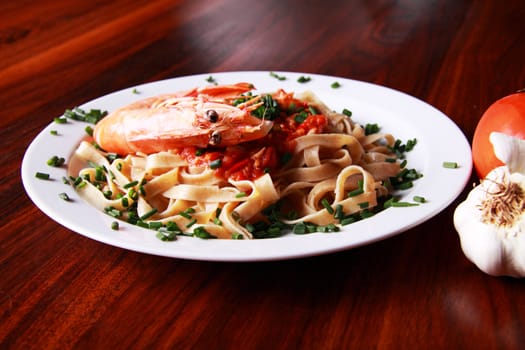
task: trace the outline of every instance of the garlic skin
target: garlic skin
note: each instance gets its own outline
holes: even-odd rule
[[[512,225],[499,225],[485,221],[486,213],[482,210],[485,201],[489,199],[488,193],[497,193],[501,191],[501,184],[507,184],[516,183],[525,195],[525,176],[520,173],[510,173],[507,166],[501,166],[491,171],[483,181],[470,192],[466,200],[457,207],[454,213],[454,224],[459,236],[462,249],[466,257],[476,265],[482,271],[493,276],[525,277],[525,215],[522,208],[512,220]],[[515,208],[514,203],[509,203]]]

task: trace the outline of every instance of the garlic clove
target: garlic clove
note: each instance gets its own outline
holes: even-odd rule
[[[516,172],[524,174],[525,172],[525,140],[499,132],[492,132],[489,137],[490,142],[493,144],[494,149],[494,153],[499,160],[506,164],[511,174]]]
[[[482,222],[480,213],[476,204],[480,202],[483,195],[482,191],[479,186],[472,190],[467,199],[457,207],[454,213],[454,222],[456,229],[459,233],[461,247],[466,257],[472,262],[481,270],[489,275],[498,276],[503,274],[501,267],[503,264],[505,253],[500,240],[493,227],[489,226]]]

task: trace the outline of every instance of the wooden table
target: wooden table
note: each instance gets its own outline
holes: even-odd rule
[[[524,1],[429,1],[325,1],[157,0],[113,1],[45,0],[37,1],[3,1],[0,7],[0,90],[2,154],[0,253],[0,349],[84,348],[95,349],[161,348],[238,349],[361,349],[372,348],[435,349],[516,349],[525,347],[525,287],[524,280],[486,276],[464,257],[452,220],[454,208],[465,197],[468,187],[452,205],[429,221],[392,238],[345,252],[288,261],[237,263],[202,262],[152,256],[102,244],[68,230],[42,213],[25,194],[20,177],[20,166],[26,147],[45,126],[63,111],[113,91],[156,80],[200,73],[246,70],[291,71],[332,75],[375,83],[405,92],[433,105],[454,120],[470,141],[481,113],[496,99],[525,87]]]

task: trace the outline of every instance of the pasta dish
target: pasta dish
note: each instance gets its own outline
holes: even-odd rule
[[[121,108],[111,113],[96,124],[93,136],[81,142],[74,155],[87,165],[71,178],[77,193],[94,207],[116,218],[157,231],[157,236],[164,240],[173,240],[178,234],[206,238],[243,239],[277,237],[290,230],[298,234],[323,231],[338,231],[340,227],[374,214],[384,208],[387,201],[392,200],[394,189],[407,187],[420,175],[415,170],[407,169],[403,154],[415,145],[415,139],[405,145],[389,133],[383,133],[378,125],[355,123],[348,109],[338,112],[332,110],[310,91],[297,93],[280,90],[270,93],[257,93],[251,84],[241,83],[233,85],[208,87],[148,98]]]

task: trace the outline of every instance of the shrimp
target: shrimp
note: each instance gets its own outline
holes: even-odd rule
[[[187,91],[161,95],[144,99],[118,109],[111,113],[95,125],[93,136],[97,144],[106,151],[122,155],[139,152],[147,154],[170,150],[180,147],[193,146],[204,148],[209,146],[218,147],[230,146],[264,137],[270,132],[273,122],[255,117],[250,112],[263,104],[259,97],[254,97],[236,106],[232,106],[232,101],[247,92],[254,89],[253,85],[248,83],[239,83],[231,85],[211,86],[192,89]]]

